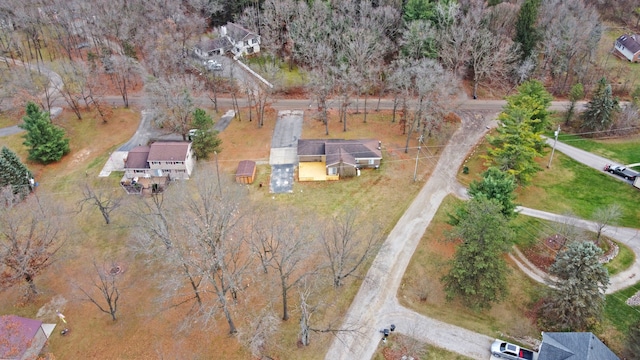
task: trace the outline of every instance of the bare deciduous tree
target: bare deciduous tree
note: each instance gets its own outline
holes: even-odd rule
[[[200,82],[192,76],[173,76],[168,78],[154,78],[149,80],[145,85],[145,92],[147,95],[149,108],[153,109],[156,118],[156,122],[159,126],[168,128],[177,133],[182,135],[183,140],[187,140],[187,135],[190,128],[193,114],[195,107],[191,93],[200,91]]]
[[[83,198],[79,203],[79,212],[82,211],[84,204],[90,204],[97,207],[108,226],[111,222],[111,213],[122,205],[124,197],[119,193],[116,194],[117,189],[102,189],[96,190],[86,182],[82,188]]]
[[[513,43],[510,38],[493,34],[488,30],[480,27],[471,37],[473,38],[472,43],[469,60],[473,83],[473,90],[472,95],[475,100],[477,97],[477,89],[479,84],[487,79],[497,80],[505,78],[510,69],[507,65],[513,62],[518,58],[517,48]]]
[[[450,85],[455,83],[454,79],[434,60],[430,59],[422,59],[417,61],[413,61],[411,65],[411,73],[412,83],[417,94],[417,104],[413,106],[413,113],[407,118],[406,133],[405,153],[407,153],[410,139],[414,132],[419,132],[422,139],[430,136],[437,130],[443,121],[443,116],[446,111],[447,107],[445,100],[447,95],[447,91],[453,87]]]
[[[237,331],[232,310],[238,300],[239,293],[245,288],[244,280],[251,263],[246,242],[244,220],[245,211],[243,207],[246,203],[244,189],[227,183],[218,184],[215,175],[208,171],[202,171],[193,179],[196,183],[196,190],[192,191],[187,184],[179,184],[169,193],[170,199],[162,201],[158,199],[146,205],[141,231],[138,235],[140,251],[147,251],[155,261],[160,261],[166,270],[160,273],[160,284],[167,293],[163,300],[174,307],[197,299],[188,314],[187,320],[199,319],[202,324],[208,325],[213,317],[222,312],[229,326],[229,332],[233,334]]]
[[[112,266],[107,269],[103,266],[98,266],[94,259],[93,266],[97,279],[93,278],[91,286],[91,290],[86,289],[81,286],[78,286],[79,290],[83,293],[87,300],[94,304],[100,311],[110,315],[113,321],[117,320],[116,314],[118,309],[118,301],[120,298],[120,293],[118,279],[122,276],[119,269],[115,272],[116,266]]]
[[[599,242],[603,231],[609,226],[615,225],[620,219],[622,215],[622,208],[618,203],[614,203],[606,207],[596,209],[593,216],[595,225],[595,230],[597,234],[596,242]]]
[[[31,297],[37,294],[37,288],[34,280],[41,273],[54,263],[56,254],[64,243],[62,226],[64,222],[59,218],[63,215],[60,209],[54,207],[52,201],[41,199],[35,196],[30,196],[24,202],[16,204],[4,204],[0,209],[0,285],[3,290],[24,280],[28,284],[27,296]]]
[[[323,233],[321,235],[321,241],[331,274],[334,287],[341,287],[345,278],[355,275],[357,271],[364,262],[378,251],[382,238],[382,235],[379,228],[374,223],[370,223],[361,219],[360,214],[354,209],[346,209],[325,224]]]
[[[360,326],[348,324],[339,324],[329,323],[324,325],[320,325],[312,318],[315,313],[320,312],[332,304],[332,300],[324,294],[320,294],[319,290],[322,286],[322,281],[320,281],[318,276],[311,275],[303,279],[296,287],[299,297],[300,323],[300,343],[304,346],[308,346],[311,341],[311,333],[328,333],[337,337],[342,333],[360,333]]]
[[[594,56],[599,41],[603,31],[597,11],[593,7],[585,5],[584,0],[552,0],[541,2],[538,27],[543,30],[541,44],[543,48],[544,59],[541,70],[547,73],[553,79],[554,93],[565,94],[571,84],[576,82],[587,84],[585,77],[587,69]],[[572,76],[578,76],[574,81],[570,81]]]
[[[267,355],[270,349],[274,344],[275,334],[277,333],[280,323],[279,319],[275,313],[270,307],[266,307],[259,310],[258,314],[252,314],[248,319],[247,329],[240,329],[238,336],[239,340],[250,350],[252,355],[256,358],[268,358]]]
[[[312,225],[309,218],[292,209],[277,210],[272,208],[256,214],[258,220],[253,222],[253,226],[260,227],[259,231],[254,229],[254,235],[252,240],[254,252],[260,256],[264,270],[273,269],[280,288],[283,312],[282,320],[289,320],[289,307],[288,302],[289,290],[310,274],[317,272],[317,264],[313,264],[311,254],[317,251],[314,232]]]

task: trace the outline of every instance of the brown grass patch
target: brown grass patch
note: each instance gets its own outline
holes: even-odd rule
[[[35,280],[42,294],[35,302],[19,305],[22,288],[18,286],[3,293],[4,302],[0,306],[0,312],[34,317],[38,309],[54,296],[61,295],[69,301],[64,311],[72,331],[64,337],[59,334],[60,326],[50,339],[49,349],[57,358],[152,359],[164,356],[180,357],[187,353],[192,359],[246,359],[251,357],[234,337],[228,337],[226,321],[220,319],[207,331],[198,323],[185,333],[176,330],[187,309],[161,310],[153,301],[157,292],[151,280],[156,269],[130,254],[126,244],[130,238],[132,215],[125,210],[115,211],[112,225],[105,225],[100,213],[88,205],[81,214],[70,212],[68,243],[57,263]],[[268,165],[258,165],[256,182],[246,187],[254,201],[276,201],[280,204],[297,206],[321,214],[331,214],[346,206],[357,208],[380,224],[384,233],[389,231],[420,189],[435,163],[434,159],[420,160],[418,167],[419,182],[412,182],[416,151],[404,152],[405,137],[388,112],[369,112],[366,125],[362,120],[362,114],[351,114],[348,120],[349,132],[342,132],[342,124],[332,118],[329,124],[332,138],[376,138],[383,142],[383,162],[380,170],[363,171],[361,176],[336,182],[294,184],[294,194],[276,195],[268,194],[268,186],[260,188],[259,182],[267,183],[270,171]],[[117,178],[96,178],[110,153],[129,139],[137,127],[140,115],[137,110],[114,109],[113,118],[105,124],[92,113],[84,114],[83,120],[78,120],[67,110],[54,122],[65,128],[71,141],[71,153],[57,163],[47,165],[27,164],[35,173],[39,194],[51,194],[71,211],[76,211],[80,194],[78,184],[88,180],[95,186],[120,191]],[[242,121],[235,119],[221,135],[223,151],[218,156],[219,175],[232,178],[240,159],[267,160],[277,113],[270,109],[261,129],[255,120],[248,122],[248,112],[242,111]],[[94,257],[98,261],[116,261],[125,265],[118,321],[112,322],[110,318],[80,296],[73,284],[87,284]],[[269,354],[275,358],[321,359],[333,339],[330,334],[312,334],[311,346],[298,349],[297,295],[292,292],[290,299],[291,320],[282,323],[278,332],[273,335],[276,345]],[[338,324],[359,288],[360,277],[348,279],[343,288],[335,290],[330,286],[323,290],[324,308],[313,316],[319,327]],[[265,294],[274,291],[251,286],[246,293],[249,304],[235,308],[234,318],[239,328],[246,326],[249,314],[265,302]],[[324,125],[314,118],[312,113],[305,113],[303,138],[324,138]],[[27,154],[19,134],[0,140],[14,145],[13,149],[25,160]],[[206,162],[198,162],[198,168],[216,168],[215,157]],[[279,298],[275,297],[274,310],[280,312]],[[417,145],[416,136],[411,136],[410,148]],[[128,202],[136,201],[136,197],[127,197]],[[444,139],[430,144],[444,143]]]

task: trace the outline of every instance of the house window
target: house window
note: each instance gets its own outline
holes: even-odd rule
[[[336,175],[337,173],[337,168],[333,167],[329,167],[328,170],[328,175]]]
[[[370,165],[374,165],[375,163],[375,159],[369,159],[369,160],[368,164]]]

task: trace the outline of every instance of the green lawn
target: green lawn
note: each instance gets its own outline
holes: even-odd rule
[[[617,139],[597,140],[584,138],[570,134],[561,134],[558,140],[567,144],[615,161],[624,164],[640,163],[640,137],[636,137],[629,139]]]
[[[259,56],[255,56],[247,59],[247,62],[250,68],[263,76],[268,80],[275,84],[274,85],[278,84],[285,88],[297,87],[304,86],[307,82],[303,72],[294,63],[290,69],[290,64],[278,58],[274,60],[273,56],[261,55]],[[280,71],[274,76],[266,75],[267,64],[274,64]]]
[[[632,265],[635,260],[635,253],[625,245],[620,243],[617,243],[619,247],[619,252],[617,256],[609,263],[605,265],[611,277],[612,276],[628,268]]]
[[[640,320],[640,306],[630,306],[626,304],[626,300],[640,290],[640,283],[638,283],[628,288],[606,296],[605,311],[605,319],[609,322],[619,331],[626,334],[629,326],[633,323]]]
[[[596,209],[602,208],[617,202],[622,208],[623,214],[617,225],[622,226],[640,228],[640,209],[637,205],[640,201],[640,191],[627,184],[612,178],[604,172],[587,167],[560,153],[556,152],[554,159],[554,166],[550,169],[545,168],[535,176],[530,186],[518,189],[518,195],[517,202],[524,206],[560,214],[571,213],[581,218],[592,219]]]

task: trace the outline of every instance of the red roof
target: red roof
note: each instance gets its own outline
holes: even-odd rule
[[[253,161],[248,160],[244,160],[239,163],[238,168],[236,174],[236,176],[253,176],[255,171],[256,163]]]
[[[35,336],[42,325],[42,321],[25,318],[14,315],[5,315],[0,317],[0,358],[6,359],[19,358],[27,351],[31,345],[31,341]]]
[[[129,151],[125,163],[125,168],[134,169],[140,169],[149,168],[147,160],[150,150],[150,146],[139,146],[134,148]]]
[[[185,161],[189,150],[190,142],[156,142],[151,144],[147,161]]]

